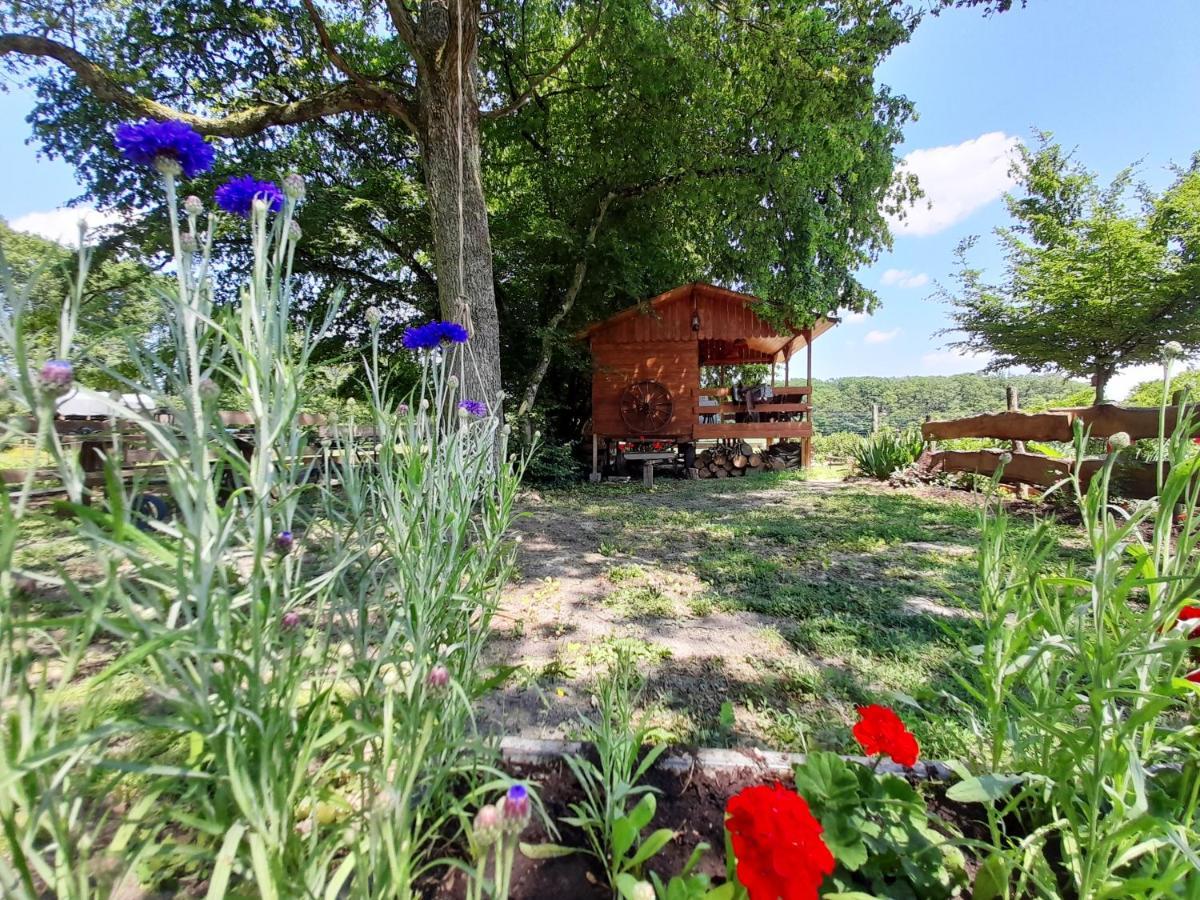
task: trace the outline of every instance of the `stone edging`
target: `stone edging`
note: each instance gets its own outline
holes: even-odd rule
[[[805,754],[749,749],[702,748],[687,750],[677,748],[662,754],[654,768],[677,774],[695,770],[726,773],[744,771],[755,771],[765,775],[791,775],[793,765],[805,763]],[[528,765],[545,764],[582,751],[585,745],[581,742],[505,736],[500,742],[501,755],[506,762]],[[914,778],[920,781],[950,781],[954,776],[952,771],[944,762],[923,760],[910,769],[884,760],[877,771]],[[873,759],[857,756],[842,756],[848,760],[872,766]]]

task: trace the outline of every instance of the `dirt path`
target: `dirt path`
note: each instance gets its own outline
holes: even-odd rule
[[[934,523],[897,541],[894,555],[857,547],[844,551],[839,534],[830,540],[814,529],[853,528],[855,517],[840,515],[846,502],[905,494],[888,488],[840,482],[789,481],[717,487],[713,483],[667,484],[651,493],[595,488],[565,493],[527,494],[515,529],[520,538],[519,577],[508,587],[496,619],[491,662],[521,667],[517,676],[485,702],[484,721],[506,733],[530,737],[571,737],[580,714],[589,711],[591,685],[622,645],[630,649],[647,675],[656,717],[680,739],[705,743],[794,747],[812,731],[801,722],[789,722],[798,696],[832,684],[849,693],[871,687],[871,674],[854,665],[854,653],[830,653],[792,639],[799,616],[754,609],[754,598],[807,590],[818,606],[837,604],[849,581],[866,586],[878,579],[903,579],[895,564],[900,557],[971,563],[972,548],[947,541],[946,529]],[[911,596],[897,597],[895,613],[924,623],[969,615],[969,611],[919,579]],[[831,716],[830,726],[848,723],[852,703],[829,704],[824,698],[800,718]],[[811,521],[817,554],[791,534]],[[724,567],[745,567],[726,580]],[[759,561],[774,568],[755,572]]]

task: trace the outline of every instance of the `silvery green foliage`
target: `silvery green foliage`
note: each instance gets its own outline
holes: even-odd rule
[[[1059,897],[1067,884],[1071,896],[1178,896],[1178,886],[1200,878],[1200,758],[1195,712],[1200,683],[1200,663],[1188,610],[1196,605],[1200,583],[1197,559],[1200,456],[1191,439],[1199,424],[1192,408],[1183,407],[1173,434],[1160,427],[1156,498],[1131,504],[1115,502],[1127,466],[1134,464],[1128,440],[1117,439],[1084,489],[1080,467],[1054,490],[1071,494],[1081,519],[1087,559],[1070,571],[1054,571],[1048,564],[1055,536],[1043,522],[1024,539],[1015,539],[1002,506],[991,501],[983,514],[980,560],[982,641],[967,650],[969,676],[960,678],[974,702],[968,709],[976,744],[950,799],[984,804],[991,837],[979,847],[983,863],[975,887],[976,897]],[[1076,428],[1076,459],[1082,461],[1089,441],[1082,428]],[[1170,387],[1169,359],[1164,367],[1164,388]]]
[[[212,245],[217,221],[190,200],[179,217],[173,173],[163,174],[172,226],[175,290],[163,296],[172,334],[161,352],[132,347],[141,375],[126,388],[150,400],[137,408],[78,384],[78,394],[107,411],[110,443],[103,479],[88,479],[52,427],[56,394],[39,381],[40,360],[27,359],[22,328],[28,287],[14,284],[3,266],[2,358],[18,413],[2,426],[4,444],[32,444],[45,455],[101,576],[82,583],[63,571],[52,586],[69,598],[69,613],[47,621],[31,616],[12,557],[35,496],[34,472],[0,503],[0,774],[0,893],[11,897],[103,898],[133,883],[170,892],[204,880],[211,898],[252,888],[265,897],[408,897],[435,864],[433,839],[456,833],[476,790],[495,790],[489,753],[475,733],[470,704],[487,686],[480,660],[495,604],[513,561],[505,540],[522,461],[509,458],[499,415],[460,417],[455,385],[471,362],[469,344],[422,355],[426,376],[417,396],[402,405],[383,380],[376,321],[361,366],[371,399],[360,419],[340,422],[320,435],[300,420],[314,349],[334,325],[338,305],[316,326],[295,330],[289,274],[298,234],[290,222],[301,192],[290,190],[278,215],[255,203],[249,221],[255,259],[235,307],[214,307]],[[84,249],[72,296],[64,304],[58,358],[68,362],[89,259]],[[158,453],[157,474],[123,477],[119,450],[134,435]],[[171,521],[142,519],[138,499],[151,491],[170,500]],[[246,413],[243,426],[227,427],[213,398],[217,386]]]

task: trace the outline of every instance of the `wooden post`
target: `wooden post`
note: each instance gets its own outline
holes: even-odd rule
[[[1019,410],[1019,397],[1016,388],[1009,384],[1006,388],[1006,406],[1008,411],[1013,412]],[[1025,445],[1023,441],[1016,440],[1012,441],[1012,452],[1025,453]]]
[[[1012,385],[1006,385],[1006,407],[1009,412],[1014,412],[1019,410],[1019,396],[1016,388]],[[1030,494],[1030,490],[1027,484],[1022,483],[1017,486],[1017,495],[1021,500],[1028,499]],[[1020,440],[1014,440],[1010,443],[1013,453],[1024,453],[1026,449],[1025,442]]]
[[[785,358],[785,373],[784,386],[789,388],[790,384],[790,356]]]
[[[654,484],[654,465],[652,460],[645,460],[643,463],[643,485],[648,488],[653,488]]]
[[[601,481],[601,475],[599,467],[599,444],[597,435],[593,433],[592,442],[592,471],[589,480],[594,483]]]

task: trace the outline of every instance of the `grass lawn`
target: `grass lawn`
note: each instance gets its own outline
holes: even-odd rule
[[[499,619],[494,661],[521,665],[520,674],[486,708],[493,727],[530,736],[571,736],[576,714],[588,706],[590,682],[622,644],[636,654],[650,679],[649,704],[678,740],[712,745],[750,744],[777,749],[843,749],[856,704],[896,703],[931,757],[956,755],[965,736],[963,711],[950,696],[960,692],[954,676],[957,642],[973,643],[979,499],[967,493],[928,489],[897,489],[866,482],[807,481],[797,472],[733,480],[660,483],[649,493],[639,485],[599,485],[527,494],[521,521],[520,579],[509,588]],[[1063,527],[1063,559],[1070,557],[1070,529]]]
[[[483,722],[490,730],[535,737],[571,737],[580,713],[590,709],[592,683],[622,648],[634,654],[650,680],[646,703],[679,742],[802,750],[807,747],[845,750],[856,704],[896,703],[931,757],[954,757],[966,736],[963,711],[950,696],[960,692],[954,676],[957,643],[973,643],[979,499],[963,492],[831,480],[819,470],[812,481],[795,472],[696,482],[661,480],[651,492],[639,485],[583,485],[568,490],[524,491],[515,531],[520,543],[517,578],[509,585],[496,619],[491,662],[519,667],[501,690],[483,701]],[[22,569],[56,573],[60,566],[85,581],[99,573],[69,527],[46,507],[31,516],[16,559]],[[65,598],[52,588],[26,600],[29,615],[61,614]],[[1063,563],[1071,556],[1072,529],[1060,527]]]

